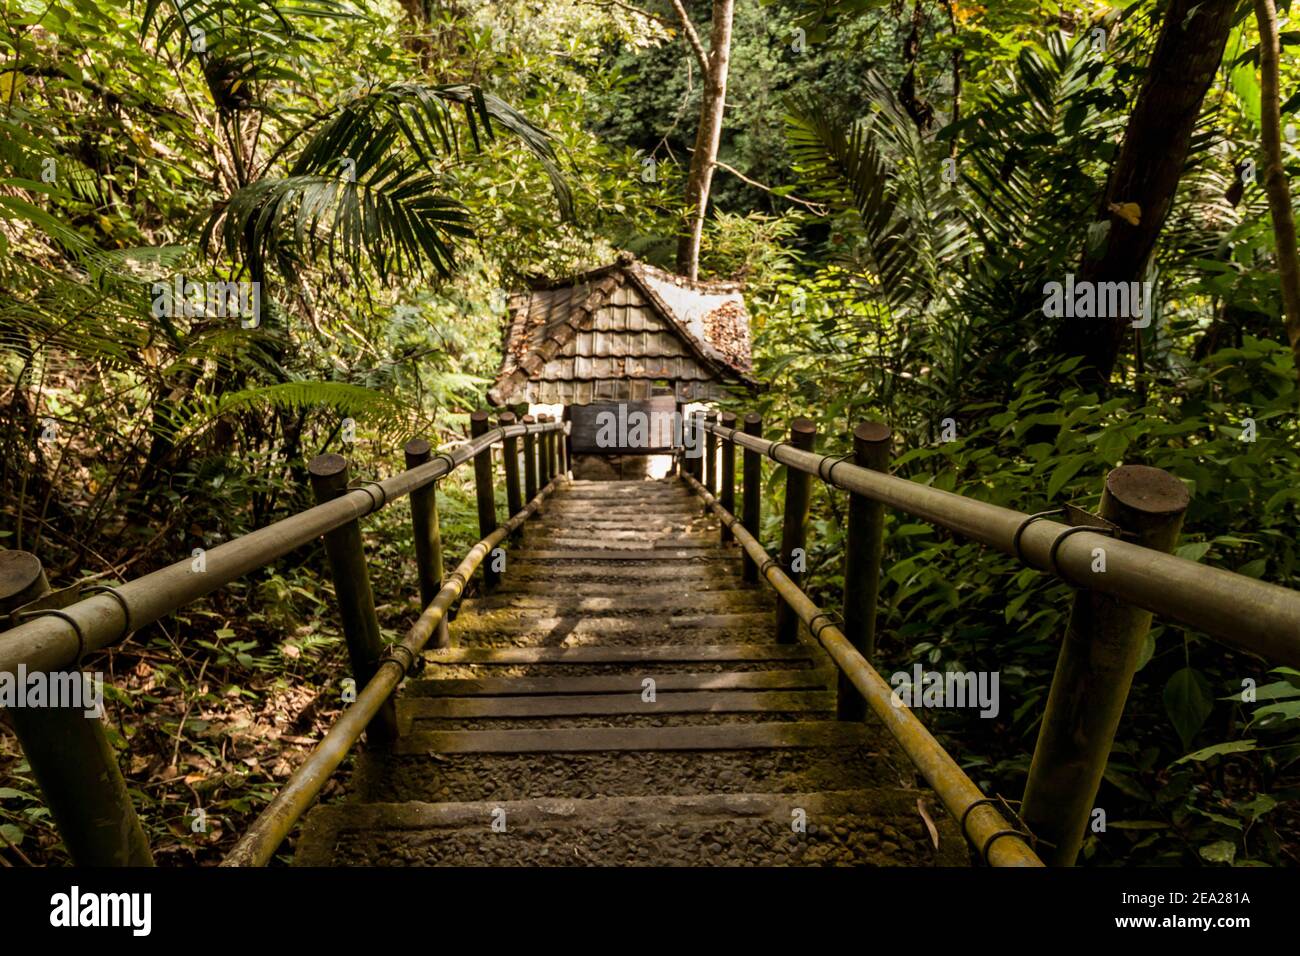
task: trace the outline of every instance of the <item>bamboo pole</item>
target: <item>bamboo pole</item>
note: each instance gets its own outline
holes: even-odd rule
[[[844,463],[833,468],[827,480],[836,487],[856,493],[1017,558],[1026,565],[1055,573],[1064,581],[1095,590],[1197,629],[1276,663],[1300,668],[1300,592],[1091,532],[1079,532],[1063,537],[1068,527],[1051,519],[1027,522],[1024,513]],[[783,464],[814,475],[834,464],[835,459],[740,433],[732,434],[736,443]],[[1107,548],[1108,574],[1092,573],[1093,549]]]
[[[1090,589],[1078,591],[1060,652],[1025,791],[1022,817],[1035,834],[1052,847],[1047,862],[1057,866],[1072,866],[1080,848],[1152,617],[1151,613]],[[1124,465],[1107,475],[1099,515],[1134,536],[1138,544],[1155,552],[1169,552],[1175,544],[1190,497],[1185,485],[1169,473],[1143,465]],[[1106,560],[1105,546],[1094,562]],[[1095,571],[1097,578],[1111,572]]]
[[[854,493],[849,500],[843,607],[844,633],[852,645],[869,661],[874,661],[876,616],[883,543],[884,505]],[[888,472],[891,430],[882,423],[862,422],[853,430],[854,463],[858,466],[880,472]],[[840,720],[861,720],[866,715],[866,705],[841,671],[838,689],[838,715]]]
[[[972,845],[984,855],[991,866],[1042,866],[1042,862],[917,718],[899,700],[893,689],[848,641],[846,637],[767,554],[755,537],[736,521],[699,482],[688,476],[685,481],[723,521],[731,523],[738,541],[763,570],[765,579],[811,632],[816,628],[815,641],[829,654],[838,668],[849,675],[850,680],[942,801],[954,820],[965,821],[966,834]]]
[[[761,508],[762,460],[760,454],[746,447],[743,451],[743,522],[747,530],[756,537],[761,533]],[[743,551],[742,578],[745,582],[754,583],[758,580],[757,565],[749,555],[747,551]],[[762,432],[762,418],[756,413],[747,413],[744,419],[744,433],[759,438]]]
[[[444,572],[444,564],[436,497],[436,481],[431,481],[410,493],[410,501],[416,557],[422,608],[427,607],[441,589]],[[404,452],[406,468],[412,469],[427,463],[431,457],[431,447],[428,441],[414,438],[405,447]],[[444,620],[434,638],[435,647],[450,647],[450,635]]]
[[[536,440],[532,432],[526,432],[523,438],[523,446],[525,477],[525,497],[529,502],[536,496],[538,488],[538,477]],[[533,415],[524,415],[523,422],[526,426],[532,426],[535,422]]]
[[[427,606],[400,643],[392,646],[372,679],[285,784],[227,856],[221,866],[263,866],[269,863],[300,817],[310,808],[334,771],[341,764],[369,721],[387,703],[452,605],[460,597],[468,580],[490,552],[539,508],[555,486],[550,483],[516,515],[476,544],[448,577],[437,597]]]
[[[31,670],[58,670],[77,660],[78,654],[110,646],[128,635],[128,624],[135,631],[351,521],[364,517],[470,460],[478,450],[502,438],[500,429],[436,455],[429,463],[358,489],[207,550],[201,571],[191,556],[116,587],[117,597],[98,593],[62,609],[70,620],[52,616],[35,617],[9,631],[0,646],[0,672],[15,673],[21,664]],[[517,425],[517,434],[522,434],[525,426]]]
[[[504,438],[502,443],[508,514],[513,515],[522,509],[524,502],[520,479],[518,440],[514,436]],[[499,415],[499,424],[504,428],[515,423],[515,416],[513,412],[505,411]]]
[[[358,688],[364,686],[373,676],[384,647],[373,599],[359,521],[354,520],[326,533],[323,538],[339,608],[343,631],[349,652],[352,674]],[[307,467],[317,503],[325,503],[348,492],[348,462],[342,455],[328,453],[314,457]],[[396,737],[396,716],[393,707],[380,711],[367,734],[380,742]]]
[[[81,700],[48,700],[41,706],[14,706],[7,711],[25,756],[64,843],[76,867],[153,866],[153,858],[112,747],[104,731],[102,716],[85,706],[95,700],[87,675],[77,668],[66,674],[47,673],[47,682],[81,694]],[[5,616],[50,591],[40,560],[25,551],[4,551],[0,553],[0,616]],[[0,632],[0,645],[7,637]]]
[[[480,537],[485,539],[497,528],[497,521],[491,449],[488,445],[475,456],[474,465],[476,499]],[[488,414],[484,409],[471,413],[471,437],[481,437],[489,430]],[[500,572],[495,569],[490,561],[482,565],[484,593],[490,593],[500,584]]]
[[[720,440],[721,464],[721,492],[720,497],[723,507],[730,511],[734,511],[735,485],[735,443],[730,439],[725,437]],[[736,416],[729,412],[723,412],[719,419],[720,425],[734,430]],[[725,545],[735,539],[728,526],[724,523],[721,527],[721,542]]]
[[[803,570],[799,565],[806,562],[805,533],[811,498],[811,482],[808,474],[796,468],[787,468],[783,526],[779,559],[782,567],[798,588],[802,580]],[[792,643],[797,639],[798,617],[785,601],[778,600],[776,638],[779,643]],[[797,418],[791,423],[789,443],[797,449],[807,451],[813,447],[816,433],[815,425],[809,419]]]
[[[542,485],[549,484],[553,476],[551,468],[550,441],[550,433],[545,433],[539,436],[538,445],[538,465],[539,479]],[[551,419],[548,414],[543,413],[538,416],[539,423],[545,425],[550,423]]]
[[[711,493],[718,493],[718,478],[717,435],[710,429],[705,434],[705,453],[704,470],[705,478],[704,483]],[[718,418],[718,412],[710,410],[705,414],[705,422],[710,425],[717,423]]]

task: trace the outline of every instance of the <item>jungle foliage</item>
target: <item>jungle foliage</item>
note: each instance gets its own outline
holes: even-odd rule
[[[284,0],[6,0],[0,14],[0,492],[0,546],[38,551],[55,581],[129,578],[304,507],[304,463],[320,451],[345,449],[365,478],[392,472],[405,438],[458,439],[498,363],[505,293],[527,277],[601,264],[620,248],[669,267],[699,105],[699,78],[669,3]],[[703,246],[702,275],[744,280],[754,324],[756,374],[769,388],[730,407],[763,412],[771,438],[796,414],[816,419],[821,449],[843,454],[852,423],[876,417],[894,428],[896,474],[1030,512],[1067,500],[1094,506],[1108,468],[1137,461],[1171,470],[1194,492],[1179,554],[1290,587],[1300,587],[1295,532],[1300,506],[1297,369],[1282,328],[1275,240],[1261,184],[1258,30],[1242,2],[1148,275],[1155,293],[1150,325],[1136,329],[1105,389],[1081,383],[1042,309],[1044,284],[1075,270],[1100,235],[1094,215],[1148,69],[1164,3],[913,0],[743,0],[737,5],[727,112]],[[111,653],[115,739],[162,861],[212,861],[262,806],[337,708],[328,694],[343,658],[319,553],[300,554],[179,615]],[[1300,673],[1260,662],[1168,623],[1153,628],[1101,795],[1109,826],[1085,845],[1086,862],[1281,865],[1300,863]],[[949,748],[989,792],[1020,796],[1070,600],[1065,585],[897,514],[887,528],[880,669],[999,670],[1007,706],[996,720],[926,714]],[[57,860],[62,852],[11,736],[0,735],[0,857]],[[414,599],[405,521],[396,513],[367,531],[388,632],[409,624]],[[258,281],[261,320],[156,307],[156,284]],[[840,601],[844,502],[828,489],[814,497],[812,588],[829,607]],[[1300,173],[1298,36],[1283,32],[1284,164]],[[451,555],[476,538],[472,505],[450,480],[442,517]],[[226,823],[204,836],[192,833],[183,813],[198,800]],[[767,508],[764,542],[777,540],[776,507]],[[686,5],[704,36],[710,6]],[[780,501],[781,470],[769,474],[770,502]]]

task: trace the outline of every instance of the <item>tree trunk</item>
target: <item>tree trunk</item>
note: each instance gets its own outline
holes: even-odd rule
[[[1142,279],[1160,232],[1172,206],[1202,103],[1221,63],[1237,0],[1171,0],[1148,68],[1146,80],[1133,109],[1099,209],[1099,219],[1110,222],[1107,239],[1097,255],[1085,254],[1079,280],[1094,282],[1134,282]],[[1083,356],[1079,378],[1084,386],[1105,389],[1131,326],[1131,317],[1119,316],[1106,319],[1067,320],[1058,337],[1058,350],[1064,354]],[[1137,205],[1137,224],[1116,212],[1117,206]]]
[[[1261,97],[1261,135],[1265,161],[1264,180],[1272,216],[1282,300],[1284,325],[1293,354],[1296,368],[1300,374],[1300,256],[1297,252],[1297,238],[1288,180],[1283,166],[1280,129],[1279,76],[1280,44],[1276,10],[1273,0],[1253,0],[1260,34]]]
[[[677,253],[677,271],[692,280],[698,278],[700,250],[704,220],[721,137],[724,113],[734,7],[734,0],[714,0],[710,52],[704,54],[686,12],[679,2],[674,3],[686,34],[701,64],[703,75],[703,90],[700,119],[687,182],[686,203],[689,220],[679,238]]]

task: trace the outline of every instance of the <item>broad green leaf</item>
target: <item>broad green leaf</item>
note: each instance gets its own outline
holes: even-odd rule
[[[1191,561],[1199,561],[1208,553],[1212,546],[1212,542],[1193,542],[1182,545],[1175,549],[1174,554],[1178,557]]]
[[[1216,842],[1200,848],[1199,855],[1208,862],[1230,864],[1234,861],[1236,853],[1236,845],[1229,841],[1216,841]]]
[[[1208,681],[1197,671],[1189,667],[1184,667],[1172,675],[1165,687],[1163,697],[1166,712],[1178,733],[1184,749],[1188,748],[1192,740],[1199,731],[1212,710],[1213,700]]]
[[[1174,761],[1174,765],[1195,761],[1203,761],[1224,754],[1249,752],[1256,749],[1256,739],[1246,739],[1209,746],[1188,754]]]

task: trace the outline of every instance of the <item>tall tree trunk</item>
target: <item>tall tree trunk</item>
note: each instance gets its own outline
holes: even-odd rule
[[[1133,109],[1099,209],[1099,219],[1109,222],[1109,234],[1098,255],[1085,254],[1079,280],[1094,282],[1140,282],[1173,202],[1202,103],[1221,63],[1237,0],[1171,0],[1148,68],[1146,80]],[[1131,318],[1122,316],[1099,320],[1067,320],[1056,342],[1062,354],[1083,356],[1080,379],[1086,386],[1104,389],[1131,328]],[[1137,206],[1136,223],[1116,211],[1122,206],[1128,214]]]
[[[1288,179],[1283,167],[1280,127],[1279,84],[1280,43],[1276,10],[1273,0],[1253,0],[1260,34],[1261,98],[1261,135],[1265,161],[1264,182],[1271,210],[1281,288],[1285,328],[1293,353],[1296,369],[1300,374],[1300,256],[1297,252],[1297,237]]]
[[[703,78],[703,90],[700,118],[687,182],[686,202],[689,219],[679,238],[677,253],[677,271],[692,280],[698,277],[702,233],[709,195],[720,143],[724,114],[734,8],[734,0],[715,0],[713,7],[712,29],[709,52],[705,52],[681,0],[673,0],[673,5],[682,23],[683,31],[701,67]]]

